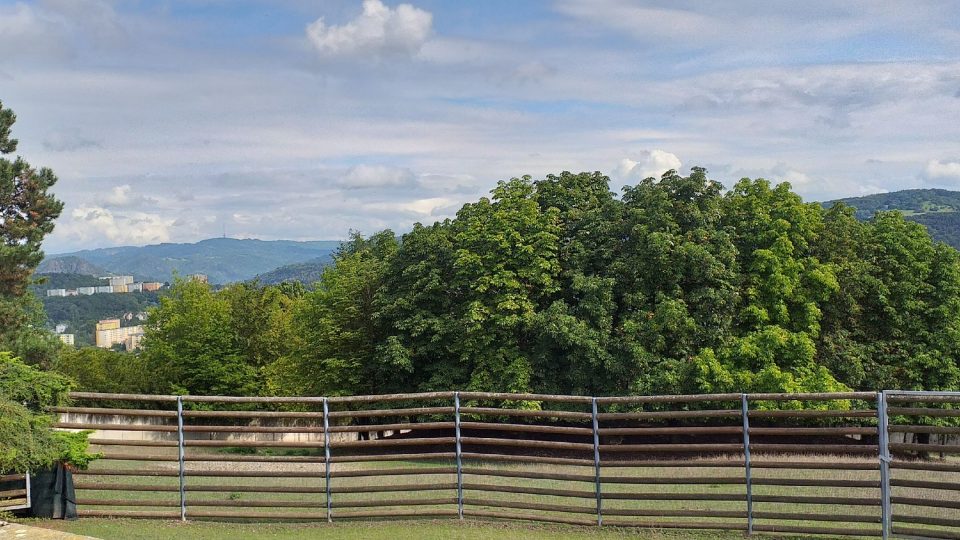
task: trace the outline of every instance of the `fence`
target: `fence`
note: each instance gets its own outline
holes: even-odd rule
[[[52,409],[61,414],[60,428],[97,430],[90,440],[104,457],[76,480],[79,514],[89,516],[267,520],[334,520],[417,517],[490,518],[571,524],[835,535],[960,539],[960,461],[946,455],[960,453],[954,419],[960,418],[960,393],[722,394],[682,396],[589,397],[465,392],[439,392],[380,396],[273,398],[162,396],[74,393],[77,406]]]
[[[31,497],[30,474],[0,475],[0,511],[10,511],[31,508]]]

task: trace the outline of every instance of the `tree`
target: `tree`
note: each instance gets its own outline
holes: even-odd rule
[[[177,280],[166,296],[160,298],[160,306],[150,311],[145,327],[144,354],[147,364],[160,380],[165,392],[207,395],[257,395],[262,385],[257,368],[246,361],[249,357],[239,345],[235,337],[230,303],[223,297],[216,295],[207,284],[196,281]]]
[[[378,354],[378,347],[384,340],[376,318],[376,295],[380,289],[387,260],[396,252],[398,245],[394,234],[387,229],[367,239],[357,233],[334,255],[334,264],[325,268],[313,291],[307,293],[293,314],[296,340],[288,355],[281,359],[268,370],[268,383],[271,393],[323,395],[345,395],[377,392],[389,387],[403,388],[396,384],[397,366],[393,365],[389,356]]]
[[[49,191],[58,179],[48,167],[36,170],[20,157],[12,161],[1,156],[16,152],[17,140],[10,137],[11,129],[17,117],[10,109],[4,109],[0,101],[0,350],[10,350],[26,356],[33,362],[48,363],[57,350],[54,343],[44,337],[42,327],[37,326],[30,299],[26,297],[31,274],[42,259],[41,242],[53,229],[55,220],[62,210],[62,204]]]
[[[0,473],[20,473],[45,469],[60,460],[81,469],[98,456],[87,452],[87,437],[90,432],[74,432],[56,431],[52,429],[54,417],[46,412],[47,407],[68,405],[68,393],[73,385],[72,381],[62,375],[41,371],[25,364],[8,353],[0,353]]]

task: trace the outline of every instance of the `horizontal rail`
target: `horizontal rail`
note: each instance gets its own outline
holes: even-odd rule
[[[83,414],[144,417],[163,417],[176,418],[177,414],[175,410],[128,409],[122,409],[95,407],[87,407],[59,406],[57,407],[48,407],[46,411],[56,413],[70,413]]]
[[[876,415],[876,411],[870,410],[752,410],[748,412],[748,417],[753,418],[858,418],[862,417],[869,418],[874,418]]]
[[[167,519],[171,519],[180,518],[180,511],[145,511],[141,510],[135,511],[113,510],[92,510],[78,509],[77,512],[78,517],[118,518],[149,518],[154,519],[158,518]]]
[[[600,428],[598,432],[600,436],[621,435],[693,435],[716,434],[741,434],[744,428],[737,426],[719,426],[717,427],[651,427],[629,428]],[[591,432],[588,428],[586,431]]]
[[[691,501],[734,501],[739,502],[747,500],[745,494],[739,493],[685,493],[649,492],[610,492],[603,495],[605,499],[620,500],[651,500],[655,501],[660,500],[668,500],[673,501],[680,500]]]
[[[843,514],[794,513],[792,512],[773,512],[755,511],[752,516],[756,519],[774,519],[788,521],[820,521],[843,522],[874,523],[881,523],[881,515],[874,516]]]
[[[748,401],[814,401],[847,400],[876,401],[876,392],[829,392],[827,393],[764,393],[746,394]]]
[[[595,506],[581,506],[565,505],[508,500],[472,498],[465,498],[463,502],[465,506],[474,506],[517,509],[534,510],[583,514],[592,514],[596,512]]]
[[[827,527],[817,527],[786,525],[778,525],[754,524],[753,529],[759,532],[788,533],[792,533],[808,535],[858,536],[877,537],[881,537],[881,531],[879,529],[858,529]]]
[[[953,527],[960,527],[960,519],[945,518],[928,516],[904,515],[897,515],[895,520],[905,523],[920,524]]]
[[[381,424],[363,425],[359,424],[340,426],[329,426],[329,432],[334,433],[370,432],[391,431],[416,430],[451,429],[455,426],[453,421],[447,422],[425,422],[419,423],[413,422],[401,423]],[[318,428],[322,433],[322,426]]]
[[[619,468],[633,467],[638,468],[664,467],[671,468],[685,467],[698,468],[707,467],[711,468],[720,467],[744,468],[744,464],[743,460],[711,460],[689,459],[687,460],[607,460],[602,463],[603,468],[608,468],[612,467]]]
[[[680,395],[635,396],[597,397],[597,404],[648,403],[681,403],[704,402],[723,402],[740,401],[741,394],[728,393],[726,394],[702,394]]]
[[[584,526],[596,525],[596,519],[578,518],[560,516],[545,514],[521,514],[509,512],[479,510],[471,508],[469,509],[465,508],[462,513],[466,517],[477,517],[526,521],[534,521]]]
[[[891,416],[895,415],[914,416],[943,417],[960,417],[960,409],[919,408],[903,407],[889,407],[888,412]]]
[[[682,411],[627,412],[617,413],[601,413],[597,415],[599,420],[603,421],[608,420],[635,420],[650,419],[673,418],[715,418],[738,417],[742,414],[739,409],[731,409],[727,410]]]
[[[880,480],[857,480],[835,479],[811,479],[807,478],[803,479],[793,478],[752,478],[753,485],[781,486],[810,487],[835,487],[858,488],[880,488]]]
[[[124,401],[166,402],[175,403],[179,396],[173,395],[134,394],[122,393],[109,393],[83,392],[75,391],[68,394],[71,399],[78,399]]]
[[[498,416],[521,417],[562,418],[588,420],[592,418],[591,413],[570,411],[533,410],[521,409],[514,409],[482,407],[461,407],[460,410],[461,415],[483,415],[487,416],[491,415]]]
[[[484,484],[464,482],[462,487],[466,491],[470,490],[479,491],[488,491],[504,493],[510,493],[564,497],[594,499],[596,495],[594,491],[546,488],[523,486]]]
[[[456,467],[410,467],[406,468],[382,469],[331,471],[331,477],[336,478],[354,478],[359,477],[382,476],[420,475],[424,476],[456,473]],[[322,472],[319,476],[323,476]]]
[[[734,477],[676,477],[664,476],[648,477],[616,476],[604,475],[600,477],[602,482],[613,484],[629,484],[646,485],[650,484],[665,485],[700,485],[704,484],[731,485],[740,485],[745,484],[745,478],[740,476]]]
[[[451,445],[455,443],[455,437],[434,437],[432,438],[412,438],[390,439],[357,440],[355,441],[330,441],[330,448],[372,448],[402,446],[420,446],[446,444]]]
[[[462,474],[467,475],[500,477],[534,479],[591,482],[595,481],[594,475],[527,471],[486,469],[465,467],[462,470]]]
[[[0,482],[21,481],[26,479],[26,474],[10,474],[8,475],[0,475]]]
[[[783,503],[802,504],[861,506],[880,506],[880,499],[877,497],[851,497],[817,496],[779,495],[755,495],[753,495],[753,502]]]
[[[370,455],[340,456],[332,456],[330,460],[333,463],[377,462],[384,461],[412,461],[435,460],[451,460],[455,458],[455,452],[435,452],[431,453],[418,453]]]
[[[494,454],[470,452],[463,452],[461,455],[464,460],[470,459],[471,460],[495,462],[517,462],[527,464],[531,464],[531,457],[522,455],[498,454]],[[591,459],[548,457],[539,456],[535,458],[537,464],[549,464],[593,467],[595,462]]]
[[[578,443],[559,441],[547,441],[520,439],[486,438],[477,437],[461,437],[461,443],[465,445],[477,445],[500,446],[549,449],[593,451],[593,445],[588,443]]]
[[[814,470],[857,470],[862,471],[879,470],[879,464],[875,462],[833,462],[829,461],[817,462],[793,461],[772,461],[768,462],[760,461],[751,461],[751,467],[755,469],[765,468],[768,469],[791,469]]]
[[[893,451],[911,451],[920,452],[943,453],[949,453],[951,454],[960,453],[960,445],[919,444],[903,443],[890,443],[889,448]]]
[[[606,444],[599,445],[599,452],[668,452],[687,453],[716,452],[735,452],[742,451],[744,445],[740,444],[622,444],[616,445]]]
[[[750,444],[751,451],[759,452],[777,452],[786,453],[809,452],[837,454],[869,454],[873,455],[877,453],[878,449],[877,445],[837,444],[765,444]]]
[[[927,539],[933,538],[947,540],[960,540],[960,532],[955,532],[922,528],[905,527],[893,525],[892,530],[894,534],[918,538]]]
[[[893,496],[890,501],[894,504],[898,504],[910,506],[914,506],[936,508],[947,508],[960,509],[960,501],[939,500],[926,498],[902,497]]]
[[[439,407],[423,407],[396,409],[379,409],[348,411],[332,411],[328,414],[331,419],[336,418],[354,418],[369,417],[392,416],[409,416],[439,414],[454,414],[454,407],[450,406],[441,406]]]
[[[458,393],[461,400],[495,400],[518,401],[540,401],[566,403],[581,403],[588,404],[592,402],[592,397],[582,396],[559,395],[539,394],[506,393],[472,392],[466,391],[462,391]]]
[[[907,425],[899,425],[893,424],[889,426],[889,432],[912,433],[947,434],[960,434],[960,427],[954,426],[929,426]]]
[[[15,490],[10,490],[0,491],[0,499],[7,499],[14,498],[25,497],[27,493],[27,489],[17,489]]]
[[[952,491],[960,491],[960,482],[949,482],[931,481],[900,479],[891,479],[890,485],[896,487],[907,487],[927,489],[947,490]]]
[[[960,463],[945,463],[923,462],[925,461],[915,462],[901,461],[893,460],[890,464],[890,468],[914,470],[945,472],[960,472]]]
[[[541,425],[496,423],[464,421],[461,424],[461,430],[475,429],[476,430],[490,430],[520,432],[539,433],[550,433],[580,435],[592,435],[592,429],[588,428],[561,426]]]

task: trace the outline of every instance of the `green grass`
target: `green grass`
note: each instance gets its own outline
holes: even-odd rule
[[[642,540],[672,540],[743,539],[742,533],[713,531],[672,531],[562,526],[542,526],[467,520],[462,523],[449,521],[363,522],[323,524],[245,524],[198,522],[183,523],[167,521],[114,519],[84,519],[73,522],[53,521],[37,521],[30,524],[110,540],[166,540],[172,538],[179,540],[231,540],[244,539],[289,540],[298,539],[351,540],[403,540],[408,539],[441,540],[528,540],[590,539],[595,540],[633,539]]]

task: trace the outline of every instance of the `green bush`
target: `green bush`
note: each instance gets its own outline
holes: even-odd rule
[[[100,455],[88,453],[88,432],[65,432],[52,429],[54,417],[44,411],[48,407],[68,404],[68,393],[72,386],[72,381],[64,376],[35,369],[9,354],[0,352],[0,473],[19,473],[47,468],[57,462],[63,462],[75,468],[84,469]]]

